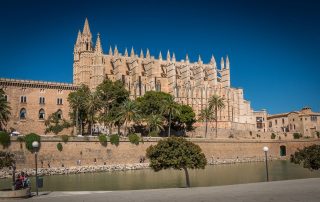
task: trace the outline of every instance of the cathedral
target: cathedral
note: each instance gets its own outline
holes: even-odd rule
[[[170,94],[174,96],[176,102],[189,105],[193,108],[196,114],[199,114],[202,109],[206,108],[209,99],[212,95],[217,94],[225,99],[225,108],[219,113],[219,128],[246,130],[254,130],[255,126],[255,119],[249,101],[244,100],[243,89],[231,87],[230,72],[230,62],[228,56],[221,58],[219,69],[215,59],[213,55],[208,64],[204,63],[200,56],[197,62],[191,62],[186,54],[185,60],[176,61],[175,53],[167,52],[166,57],[160,52],[157,58],[151,55],[148,48],[145,52],[142,49],[138,55],[132,47],[130,53],[126,48],[123,54],[118,51],[117,46],[110,48],[108,52],[104,53],[102,47],[102,43],[98,32],[95,45],[91,40],[93,39],[87,18],[84,23],[83,32],[79,31],[74,47],[73,78],[74,85],[86,84],[93,90],[105,79],[121,80],[124,84],[129,92],[132,99],[143,95],[148,91],[162,91]]]
[[[92,91],[105,79],[116,80],[122,81],[126,88],[130,93],[130,98],[134,99],[145,94],[148,91],[160,91],[168,93],[174,96],[176,102],[191,106],[197,115],[206,107],[210,97],[215,94],[224,98],[225,102],[225,108],[218,113],[218,128],[237,130],[248,130],[252,131],[256,130],[256,118],[249,101],[244,99],[243,89],[231,87],[230,72],[230,62],[228,56],[221,59],[219,68],[213,55],[208,64],[204,63],[200,56],[197,62],[191,62],[186,54],[185,60],[176,61],[175,53],[167,52],[166,57],[160,52],[157,58],[151,55],[148,49],[137,54],[133,48],[129,52],[126,49],[123,54],[119,52],[116,46],[108,51],[108,53],[103,52],[101,39],[98,33],[95,44],[91,41],[93,39],[88,20],[86,18],[82,32],[79,31],[74,47],[73,78],[73,84],[0,78],[0,86],[5,92],[5,97],[10,104],[11,110],[11,117],[6,128],[18,131],[24,134],[35,132],[39,134],[44,134],[45,128],[44,122],[50,114],[58,111],[61,118],[69,119],[69,104],[67,100],[69,94],[77,89],[79,85],[83,84],[88,85]],[[201,129],[204,123],[199,122],[194,125]]]

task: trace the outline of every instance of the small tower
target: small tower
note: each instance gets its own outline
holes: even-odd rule
[[[176,62],[176,59],[174,51],[172,57],[172,62]]]
[[[126,47],[125,50],[124,56],[127,57],[128,57],[128,51]]]
[[[223,57],[221,57],[221,63],[220,61],[221,66],[221,70],[223,70],[225,67],[225,65]]]
[[[199,55],[198,60],[198,64],[203,64],[201,57],[201,55]]]
[[[188,54],[186,54],[186,58],[185,59],[187,63],[189,63],[189,59]]]
[[[144,58],[144,54],[142,49],[141,48],[140,54],[140,58],[143,59]]]
[[[162,61],[162,54],[160,50],[159,55],[159,60]]]
[[[104,76],[103,56],[103,51],[100,39],[100,34],[98,33],[94,51],[94,56],[92,74],[90,75],[92,75],[90,79],[90,88],[94,90],[99,84],[103,82]]]
[[[74,46],[74,61],[78,61],[80,59],[81,45],[81,32],[79,29],[76,42]]]
[[[131,50],[130,57],[134,57],[135,56],[134,49],[132,46]]]
[[[220,72],[221,78],[221,84],[223,88],[230,87],[231,83],[230,85],[230,64],[228,56],[226,58],[226,65],[224,62],[223,57],[221,60],[221,68]]]
[[[167,61],[170,62],[171,60],[170,51],[168,49],[167,56]]]
[[[146,56],[147,59],[150,59],[150,54],[149,49],[147,49]]]
[[[88,51],[92,52],[93,50],[92,36],[89,25],[88,19],[86,17],[85,21],[82,34],[81,37],[81,51]]]
[[[112,47],[110,45],[109,51],[109,55],[112,56],[113,54]]]
[[[119,52],[118,51],[117,46],[116,44],[114,51],[114,56],[119,56]]]

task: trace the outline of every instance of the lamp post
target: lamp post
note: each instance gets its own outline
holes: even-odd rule
[[[39,142],[37,141],[33,141],[32,144],[32,146],[34,150],[35,155],[35,159],[36,175],[36,194],[38,197],[38,180],[37,165],[37,154],[38,156],[37,151],[39,146]]]
[[[266,169],[267,183],[269,180],[268,165],[268,161],[267,154],[269,149],[266,145],[264,148],[263,146],[263,150],[265,154]]]

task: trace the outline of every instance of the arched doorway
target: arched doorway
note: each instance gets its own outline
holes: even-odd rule
[[[286,146],[282,145],[280,147],[280,156],[286,156]]]

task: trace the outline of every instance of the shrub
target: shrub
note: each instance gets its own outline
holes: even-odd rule
[[[129,140],[132,144],[139,145],[139,141],[140,139],[138,135],[134,133],[128,135],[129,139]]]
[[[296,139],[300,139],[302,136],[302,134],[298,133],[293,133],[293,138]]]
[[[276,137],[276,136],[273,132],[271,135],[271,139],[275,139]]]
[[[38,150],[39,150],[41,145],[40,142],[40,138],[41,140],[40,136],[34,133],[31,133],[25,136],[25,144],[27,149],[31,152],[35,151],[34,150],[34,148],[32,146],[32,142],[37,141],[39,142],[39,146]]]
[[[107,139],[106,135],[99,135],[99,138],[98,136],[100,144],[104,146],[107,146]]]
[[[318,131],[316,131],[316,135],[319,139],[320,137],[320,132]]]
[[[158,137],[159,135],[159,131],[153,130],[155,131],[151,131],[148,135],[148,136],[153,137]]]
[[[120,142],[119,138],[120,139],[118,134],[114,134],[110,136],[110,142],[113,146],[114,145],[118,146],[119,144],[119,140]]]
[[[61,143],[59,142],[57,145],[58,152],[59,150],[61,152],[63,149],[63,147]]]
[[[69,136],[67,135],[61,135],[61,140],[65,143],[67,143],[69,140]]]
[[[0,144],[4,147],[2,148],[7,148],[9,147],[11,143],[10,136],[9,134],[3,131],[1,131],[0,134]]]

